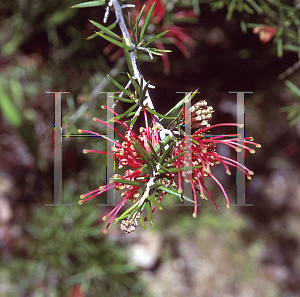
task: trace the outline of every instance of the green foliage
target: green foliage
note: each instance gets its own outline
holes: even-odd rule
[[[10,296],[67,296],[67,292],[75,285],[80,285],[86,296],[131,296],[142,296],[142,285],[137,279],[137,270],[126,262],[124,251],[121,246],[112,245],[101,235],[97,223],[99,219],[99,210],[92,205],[83,207],[44,207],[35,211],[33,220],[26,226],[27,234],[25,253],[26,259],[6,259],[4,266],[9,267],[11,271],[11,283],[15,285]]]
[[[247,28],[253,29],[253,33],[258,33],[262,42],[267,42],[273,38],[273,42],[277,48],[277,54],[280,59],[283,55],[284,51],[298,53],[299,61],[278,76],[280,80],[284,79],[299,69],[300,65],[300,11],[298,2],[271,0],[267,1],[263,0],[200,0],[199,3],[210,3],[212,10],[215,11],[227,7],[228,12],[226,18],[227,21],[233,17],[234,12],[238,12],[240,16],[242,32],[247,33]],[[293,106],[284,107],[282,110],[287,112],[291,125],[293,125],[300,119],[299,112],[299,89],[290,82],[286,80],[284,82],[287,87],[290,94],[297,100]],[[263,23],[253,23],[249,22],[249,19],[254,19],[255,14],[257,14],[256,19],[261,19]],[[273,30],[272,34],[269,30]]]
[[[297,87],[291,82],[289,80],[285,80],[284,82],[288,89],[288,91],[296,100],[296,102],[291,106],[289,106],[281,108],[282,111],[287,112],[288,116],[286,117],[289,119],[290,123],[291,126],[295,125],[300,119],[300,91],[298,87]]]

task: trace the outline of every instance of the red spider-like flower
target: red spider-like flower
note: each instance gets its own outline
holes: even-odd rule
[[[84,153],[97,153],[113,155],[119,159],[119,169],[123,168],[123,166],[128,166],[132,168],[125,171],[125,175],[115,174],[114,179],[118,178],[120,182],[114,181],[91,192],[81,195],[81,200],[78,204],[83,204],[84,202],[113,188],[119,191],[126,189],[121,194],[122,200],[110,213],[103,218],[104,221],[112,215],[110,220],[104,231],[105,234],[109,226],[127,200],[134,202],[140,195],[140,186],[135,186],[128,184],[124,184],[125,180],[130,181],[138,181],[146,184],[150,178],[150,172],[143,172],[142,168],[146,163],[142,157],[143,152],[150,154],[151,150],[150,145],[155,148],[159,141],[159,133],[162,127],[158,125],[154,125],[153,128],[149,127],[146,112],[144,108],[145,124],[146,128],[140,127],[140,133],[138,136],[125,122],[117,120],[114,121],[127,129],[127,130],[123,136],[122,134],[114,128],[108,125],[102,120],[95,118],[93,120],[101,123],[112,129],[123,139],[123,143],[110,139],[105,136],[98,133],[86,130],[77,130],[81,133],[84,132],[99,136],[115,144],[112,149],[115,153],[93,150],[84,150]],[[133,220],[129,222],[124,221],[120,228],[127,233],[134,231],[137,223],[135,219],[139,218],[135,216]],[[166,174],[170,180],[174,180],[174,174]],[[106,108],[110,110],[117,116],[118,116],[114,111],[104,105],[103,108]],[[155,124],[155,119],[153,116],[153,121]],[[155,207],[153,211],[157,208]]]
[[[204,177],[211,177],[218,185],[221,189],[226,199],[228,209],[229,207],[229,199],[222,185],[211,172],[211,168],[221,163],[225,168],[227,174],[231,175],[228,165],[235,167],[244,172],[248,179],[251,179],[251,177],[254,173],[246,167],[234,160],[227,157],[223,156],[216,152],[217,145],[222,144],[226,145],[236,150],[237,152],[243,149],[249,150],[251,154],[256,152],[245,145],[246,144],[252,144],[259,148],[261,145],[253,142],[253,137],[241,138],[242,137],[228,138],[229,135],[217,135],[210,137],[206,137],[206,132],[211,129],[221,126],[242,126],[234,123],[230,123],[218,124],[211,126],[208,124],[208,120],[212,117],[213,108],[207,105],[207,101],[200,101],[190,108],[191,116],[187,119],[185,119],[186,124],[191,124],[193,129],[198,129],[191,137],[186,136],[178,142],[173,152],[174,156],[181,156],[176,160],[175,165],[178,170],[178,192],[182,194],[181,181],[186,179],[190,180],[195,203],[193,216],[197,217],[197,200],[195,187],[199,190],[201,198],[206,199],[204,192],[204,189],[215,205],[216,210],[218,210],[217,204],[208,190],[205,185]],[[181,172],[180,168],[186,166],[187,160],[186,154],[187,155],[191,166],[200,166],[202,167],[193,169],[191,174],[189,177],[186,171]],[[189,140],[190,144],[186,145]]]
[[[121,228],[126,234],[136,230],[137,221],[146,203],[152,203],[156,206],[151,210],[147,209],[147,216],[144,220],[148,219],[152,221],[151,214],[157,207],[166,193],[194,202],[194,208],[193,217],[197,217],[197,190],[203,199],[207,199],[204,193],[204,190],[214,203],[216,210],[218,210],[217,204],[205,185],[205,177],[211,177],[221,189],[226,199],[229,208],[229,200],[223,186],[211,172],[211,167],[221,164],[225,167],[226,173],[230,174],[229,165],[243,171],[250,180],[253,172],[233,159],[220,155],[216,150],[218,144],[224,144],[238,151],[245,149],[254,153],[246,144],[252,144],[260,148],[260,144],[254,143],[252,137],[244,138],[239,137],[231,138],[232,135],[207,135],[208,130],[221,126],[241,126],[233,123],[218,124],[211,126],[207,123],[212,117],[213,108],[207,105],[206,101],[198,101],[189,111],[187,118],[177,118],[177,125],[191,125],[191,129],[196,129],[195,134],[189,135],[169,130],[169,136],[162,140],[160,132],[164,129],[161,124],[157,124],[154,116],[152,117],[153,127],[149,127],[146,108],[143,108],[145,120],[145,128],[141,127],[138,136],[124,121],[114,120],[128,130],[123,134],[100,119],[94,118],[94,120],[103,124],[112,129],[123,139],[121,143],[94,132],[86,130],[79,130],[79,132],[85,132],[102,137],[115,144],[112,149],[114,153],[91,150],[84,150],[85,153],[98,153],[114,155],[119,161],[119,170],[125,166],[129,167],[123,176],[119,174],[115,174],[111,183],[81,196],[80,204],[92,198],[113,188],[117,190],[124,190],[121,194],[122,200],[110,213],[103,218],[104,221],[111,217],[104,231],[105,234],[109,226],[127,200],[135,203],[133,207],[134,211],[130,215],[127,210],[119,220],[127,218],[121,222]],[[190,182],[193,193],[193,201],[184,195],[181,184],[183,180]],[[151,199],[152,192],[156,194]]]

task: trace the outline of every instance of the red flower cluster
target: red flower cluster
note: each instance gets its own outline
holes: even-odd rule
[[[261,147],[250,138],[230,138],[226,135],[206,136],[207,131],[219,126],[240,126],[232,123],[209,126],[208,121],[211,117],[213,110],[205,101],[200,101],[190,109],[191,117],[184,120],[185,124],[192,123],[192,128],[198,129],[193,135],[189,136],[185,134],[181,137],[169,136],[168,141],[160,140],[160,131],[163,129],[161,125],[157,125],[153,116],[153,128],[149,127],[146,110],[144,108],[145,128],[141,127],[138,136],[124,121],[114,120],[127,129],[124,135],[101,120],[94,118],[94,120],[110,127],[123,139],[121,143],[94,132],[80,129],[79,132],[85,132],[100,136],[114,143],[113,153],[85,149],[85,153],[98,153],[115,155],[119,160],[119,170],[126,166],[130,167],[123,176],[116,173],[112,182],[105,186],[81,196],[80,204],[110,189],[125,190],[121,193],[122,201],[102,220],[106,220],[111,216],[110,221],[104,230],[105,234],[109,226],[127,200],[136,203],[136,211],[121,222],[121,229],[127,233],[134,232],[145,202],[154,191],[158,190],[155,195],[156,204],[160,202],[166,192],[173,195],[184,197],[181,184],[183,180],[189,181],[192,188],[195,206],[193,216],[197,216],[197,191],[202,199],[207,199],[204,190],[214,203],[216,210],[219,209],[205,185],[205,177],[211,177],[221,189],[227,201],[227,207],[229,207],[229,201],[223,186],[211,172],[211,167],[221,164],[225,167],[226,173],[230,175],[229,165],[243,171],[250,180],[253,172],[232,159],[221,155],[216,152],[217,145],[222,143],[238,151],[245,149],[254,154],[254,149],[249,148],[244,144],[253,144],[257,147]],[[157,204],[152,211],[156,210]]]

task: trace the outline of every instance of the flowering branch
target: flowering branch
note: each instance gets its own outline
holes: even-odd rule
[[[119,160],[119,169],[128,168],[123,174],[115,173],[109,184],[81,196],[80,204],[111,189],[121,191],[122,200],[110,213],[103,217],[104,222],[110,218],[104,232],[106,233],[110,223],[121,221],[121,229],[126,233],[130,233],[136,229],[138,218],[145,229],[144,221],[148,221],[153,226],[152,214],[156,208],[161,209],[161,200],[166,194],[193,203],[194,207],[193,217],[197,218],[197,195],[207,200],[205,192],[218,210],[216,203],[205,185],[205,178],[210,177],[219,186],[225,197],[227,207],[229,207],[229,200],[224,188],[211,171],[211,167],[223,164],[227,174],[230,174],[229,166],[242,170],[249,179],[251,179],[252,171],[234,160],[216,153],[216,148],[220,143],[238,151],[242,149],[255,153],[247,145],[251,144],[260,147],[251,137],[245,138],[238,137],[229,139],[227,135],[207,136],[209,130],[219,126],[241,126],[231,123],[210,126],[208,122],[212,117],[213,107],[207,105],[207,101],[200,101],[192,106],[189,110],[185,110],[185,106],[191,102],[197,91],[187,95],[168,112],[164,115],[155,111],[148,89],[151,82],[146,82],[138,67],[137,54],[138,50],[146,51],[150,54],[156,54],[160,55],[167,51],[162,49],[148,48],[148,45],[169,32],[168,30],[158,34],[146,42],[142,39],[154,9],[155,3],[152,4],[139,29],[139,24],[143,17],[144,6],[133,25],[129,14],[130,35],[122,13],[122,7],[118,0],[110,0],[105,16],[105,21],[109,10],[112,5],[116,16],[116,22],[122,31],[122,38],[111,31],[115,24],[106,27],[95,22],[90,21],[101,30],[95,33],[123,49],[125,58],[129,69],[128,82],[124,87],[108,75],[111,82],[121,91],[121,95],[115,99],[133,104],[128,110],[119,115],[106,105],[102,107],[111,111],[115,115],[113,121],[126,129],[124,135],[101,119],[93,118],[97,122],[103,124],[120,136],[122,142],[88,130],[77,130],[81,133],[85,132],[99,136],[113,143],[113,153],[93,150],[84,150],[84,153],[97,153],[113,155]],[[145,127],[139,127],[139,135],[134,132],[133,127],[139,114],[144,115]],[[193,199],[185,195],[182,189],[182,181],[188,182],[192,187]],[[117,217],[117,216],[127,201],[134,204]],[[187,126],[194,132],[189,134],[184,131]],[[147,215],[142,219],[144,208]],[[124,119],[130,119],[129,125]],[[149,115],[152,119],[149,124]]]

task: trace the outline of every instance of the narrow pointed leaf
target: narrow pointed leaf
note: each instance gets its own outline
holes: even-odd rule
[[[150,44],[156,40],[160,38],[164,35],[170,31],[171,30],[167,30],[165,31],[160,33],[151,38],[149,41],[144,44],[144,48],[145,47],[149,44]]]
[[[163,154],[165,152],[165,148],[161,141],[159,141],[159,145],[160,149],[162,152]],[[156,149],[156,148],[155,147],[155,149]]]
[[[258,14],[262,14],[263,12],[263,10],[261,8],[255,1],[251,0],[246,0],[256,11]]]
[[[127,179],[115,178],[112,179],[117,182],[122,184],[136,186],[140,186],[140,183],[135,181],[131,181]]]
[[[155,206],[159,209],[161,210],[163,209],[160,203],[159,204],[157,200],[155,200],[154,195],[150,195],[152,196],[148,196],[147,199]]]
[[[278,57],[281,58],[282,58],[283,54],[282,39],[283,38],[279,38],[277,42],[277,47]]]
[[[123,92],[129,97],[131,95],[130,91],[127,90],[115,80],[109,75],[107,75],[107,76],[112,83],[114,84]]]
[[[187,171],[197,169],[202,168],[202,165],[197,165],[199,166],[188,166],[180,168],[180,172],[185,171]],[[178,172],[178,168],[168,168],[169,172]]]
[[[146,229],[145,223],[144,222],[142,218],[140,217],[139,219],[144,229]]]
[[[164,160],[171,152],[172,151],[175,144],[175,141],[171,142],[173,143],[169,143],[169,145],[168,149],[166,149],[162,156],[161,156],[159,160],[159,164],[163,164],[162,163]]]
[[[137,39],[138,37],[139,43],[141,41],[139,36],[137,32],[138,30],[138,26],[141,19],[146,5],[144,3],[144,5],[141,10],[139,15],[136,20],[135,27],[134,25],[134,30],[137,34]]]
[[[300,89],[290,81],[289,80],[285,80],[284,83],[289,89],[290,93],[295,97],[296,97],[300,98]]]
[[[99,0],[95,1],[89,1],[81,3],[71,6],[71,8],[80,8],[91,7],[100,6],[105,4],[105,0]]]
[[[129,73],[128,72],[128,76],[131,82],[138,94],[139,95],[140,95],[139,90],[140,89],[138,85]]]
[[[94,38],[99,36],[99,35],[95,33],[95,34],[92,35],[86,38],[86,40],[90,40]]]
[[[128,40],[127,38],[125,42],[125,38],[122,38],[124,52],[125,56],[129,71],[132,74],[130,75],[134,75],[134,72],[130,56],[128,48],[128,44],[130,45],[129,41]]]
[[[145,108],[148,112],[157,116],[164,119],[175,119],[175,117],[168,117],[157,112],[152,109],[148,108],[150,107],[145,107]]]
[[[119,120],[120,119],[127,116],[128,114],[136,108],[138,104],[136,102],[135,104],[122,114],[117,116],[118,117],[114,117]]]
[[[177,197],[182,198],[190,202],[194,203],[194,201],[188,197],[182,194],[180,194],[175,190],[170,189],[170,187],[160,186],[158,189],[166,192]]]
[[[136,112],[135,111],[134,116],[130,122],[130,128],[133,127],[133,126],[135,123],[139,115],[139,114],[140,113]],[[127,115],[129,116],[132,114]]]
[[[150,226],[155,226],[153,225],[152,212],[151,207],[151,203],[148,201],[146,205],[147,214],[149,221],[149,223],[152,225]]]
[[[185,153],[186,152],[181,152],[180,154],[176,155],[177,156],[173,158],[167,162],[167,164],[171,164]]]
[[[150,148],[152,153],[151,156],[153,156],[156,161],[160,160],[159,159],[159,158],[152,145],[150,141],[148,141],[148,144]]]
[[[141,188],[144,193],[146,190],[145,184],[141,181],[139,181],[140,187]],[[143,204],[142,211],[144,207],[144,206]]]
[[[114,23],[111,25],[107,27],[104,26],[94,21],[90,20],[89,20],[92,24],[101,30],[97,33],[102,34],[104,33],[113,38],[117,40],[122,41],[122,38],[115,33],[110,30],[112,29],[117,25]]]
[[[187,99],[191,101],[196,94],[198,90],[197,88],[197,90],[192,93],[193,92],[191,92],[187,95],[181,100],[170,110],[164,115],[166,116],[175,111],[183,106],[185,100],[187,100]]]
[[[120,101],[130,103],[135,103],[130,99],[128,99],[116,96],[113,96],[114,99]]]
[[[140,40],[141,40],[147,27],[149,21],[153,10],[155,5],[155,2],[154,2],[148,12],[143,25],[141,29],[140,36]]]
[[[148,157],[147,156],[147,152],[142,148],[138,142],[132,142],[132,144],[136,150],[138,152],[145,162],[147,162]]]
[[[122,48],[123,48],[123,44],[120,42],[109,36],[105,35],[106,34],[96,32],[96,34],[107,40],[112,43]]]
[[[130,213],[135,211],[139,208],[140,200],[136,201],[138,202],[135,202],[132,206],[122,213],[122,215],[120,215],[117,219],[116,217],[115,222],[117,222],[123,219],[127,218]]]

